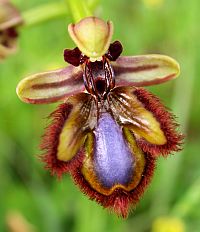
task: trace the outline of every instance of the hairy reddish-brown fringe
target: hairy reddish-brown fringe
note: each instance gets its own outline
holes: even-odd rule
[[[139,139],[137,142],[139,147],[145,152],[147,152],[155,156],[164,155],[162,156],[167,156],[170,152],[180,151],[183,143],[183,139],[184,137],[181,133],[177,131],[179,124],[175,121],[175,117],[172,113],[168,111],[164,105],[160,102],[159,98],[154,95],[143,88],[137,88],[134,92],[134,93],[140,102],[141,101],[146,109],[151,112],[152,112],[154,116],[160,124],[160,126],[162,130],[163,131],[167,141],[166,144],[162,145],[158,145],[152,144],[143,139]]]
[[[64,103],[60,105],[59,105],[58,109],[57,109],[52,113],[51,113],[49,117],[51,121],[50,125],[47,127],[42,139],[41,146],[40,144],[41,149],[45,151],[41,156],[42,161],[46,164],[45,168],[50,170],[52,175],[56,175],[60,178],[64,172],[65,173],[66,173],[80,165],[82,163],[84,155],[84,151],[83,149],[79,151],[77,155],[71,160],[67,162],[62,161],[57,159],[57,149],[59,141],[59,136],[66,121],[73,107],[71,104]]]
[[[119,216],[126,218],[131,210],[135,207],[138,201],[139,201],[148,185],[149,185],[153,175],[155,167],[155,164],[156,158],[152,156],[149,154],[145,154],[146,164],[141,180],[137,187],[131,191],[127,191],[120,189],[116,189],[111,195],[107,196],[100,193],[93,189],[85,179],[82,173],[81,172],[81,167],[78,167],[71,172],[72,177],[73,177],[75,184],[77,184],[82,192],[86,195],[92,200],[94,200],[105,208],[107,208],[112,212],[116,213]]]
[[[174,116],[169,112],[165,108],[157,97],[142,88],[137,88],[134,93],[148,111],[152,112],[155,117],[160,123],[161,128],[164,132],[167,139],[167,143],[163,145],[154,145],[149,143],[143,139],[140,139],[137,143],[145,153],[146,165],[141,181],[136,188],[129,192],[118,188],[109,196],[104,195],[92,188],[86,180],[81,172],[81,168],[84,156],[84,150],[81,150],[71,161],[67,162],[61,161],[57,159],[57,149],[59,141],[59,136],[66,121],[72,109],[72,105],[66,103],[62,104],[49,116],[52,120],[50,125],[46,129],[41,146],[42,150],[46,150],[42,156],[42,160],[46,163],[46,168],[50,170],[52,174],[56,174],[60,178],[63,173],[70,172],[75,182],[80,188],[83,193],[87,195],[90,199],[94,200],[106,208],[120,216],[127,217],[130,210],[137,204],[150,182],[154,172],[156,157],[159,154],[166,155],[173,151],[177,151],[181,149],[183,135],[175,131],[178,125],[175,121]]]

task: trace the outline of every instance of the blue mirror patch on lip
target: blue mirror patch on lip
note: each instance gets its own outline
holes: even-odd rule
[[[95,131],[95,144],[94,161],[94,165],[96,174],[100,181],[104,186],[109,188],[117,184],[125,185],[129,183],[132,179],[134,172],[134,157],[130,150],[128,145],[124,138],[123,139],[123,134],[121,129],[119,125],[117,124],[109,113],[102,113],[98,121],[97,127]]]

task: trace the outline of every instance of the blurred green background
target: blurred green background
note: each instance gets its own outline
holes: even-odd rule
[[[181,125],[181,129],[187,135],[183,151],[166,159],[160,158],[156,169],[154,178],[150,187],[146,192],[134,212],[125,220],[109,213],[83,195],[72,182],[69,176],[65,176],[60,182],[43,169],[43,164],[38,160],[40,138],[47,123],[46,117],[57,105],[30,105],[22,103],[16,95],[15,90],[17,83],[25,76],[38,72],[65,66],[62,54],[64,48],[73,48],[74,46],[67,32],[67,25],[72,21],[72,17],[68,14],[48,20],[34,26],[20,28],[19,48],[18,53],[8,58],[0,64],[0,201],[0,231],[12,231],[28,232],[32,231],[53,232],[108,232],[178,232],[189,231],[196,232],[200,231],[200,125],[199,121],[200,113],[200,100],[199,96],[200,82],[200,42],[199,18],[200,0],[118,0],[112,1],[100,0],[95,8],[94,15],[113,21],[115,28],[113,40],[117,39],[121,41],[124,46],[123,54],[130,55],[153,53],[159,53],[172,56],[179,61],[181,68],[181,74],[178,79],[167,83],[149,88],[153,93],[157,94],[168,107],[172,109]],[[12,2],[23,12],[33,9],[41,4],[46,4],[61,1],[43,0],[13,0]],[[9,228],[14,224],[15,230]]]

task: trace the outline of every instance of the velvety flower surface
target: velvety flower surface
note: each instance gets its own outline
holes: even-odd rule
[[[22,22],[22,18],[20,14],[16,8],[7,0],[0,0],[0,60],[4,59],[5,58],[16,51],[16,39],[18,35],[17,31],[16,30],[17,26],[19,26]]]
[[[153,54],[138,56],[120,56],[123,47],[119,41],[111,42],[113,27],[112,22],[107,22],[95,17],[88,17],[75,24],[69,25],[69,34],[77,46],[74,50],[66,49],[64,53],[64,58],[70,65],[62,69],[36,74],[26,78],[20,82],[17,88],[17,93],[21,100],[28,103],[39,104],[64,101],[50,116],[51,122],[44,135],[41,147],[44,152],[42,159],[46,164],[46,168],[59,177],[66,173],[70,173],[74,181],[88,197],[121,216],[126,217],[130,209],[134,207],[141,197],[152,179],[156,161],[159,156],[166,156],[171,153],[180,150],[183,137],[177,130],[178,126],[173,116],[163,105],[157,97],[141,87],[165,82],[174,78],[179,74],[179,65],[175,60],[167,56]]]

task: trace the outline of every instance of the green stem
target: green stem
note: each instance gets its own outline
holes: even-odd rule
[[[196,205],[200,202],[200,179],[197,179],[192,185],[186,193],[175,205],[172,209],[170,213],[175,216],[181,218],[182,218],[188,215],[192,209],[194,209]]]
[[[195,44],[190,42],[190,38],[183,39],[182,35],[180,42],[181,48],[178,50],[183,50],[184,46],[185,55],[181,54],[183,56],[181,62],[185,66],[182,66],[182,77],[176,81],[176,87],[175,85],[174,95],[172,99],[172,111],[178,116],[178,120],[181,126],[182,131],[185,133],[187,130],[191,104],[193,87],[194,87],[195,75],[195,61],[196,51]],[[180,168],[184,153],[184,150],[175,156],[171,156],[166,160],[162,160],[159,169],[160,173],[157,177],[157,184],[156,189],[157,195],[154,196],[153,204],[151,213],[155,216],[168,213],[171,202],[172,202],[173,194],[176,188],[177,180]],[[189,27],[184,30],[184,33],[188,33],[192,37],[196,30],[196,22],[195,18],[197,5],[193,4],[194,8],[190,10],[191,15],[188,15],[188,23]]]
[[[33,26],[51,19],[57,18],[69,15],[70,12],[73,16],[75,23],[84,17],[91,16],[93,11],[97,6],[99,2],[99,0],[89,0],[84,2],[79,0],[68,0],[66,4],[66,0],[64,0],[59,2],[54,2],[46,4],[40,5],[32,9],[26,11],[22,13],[22,16],[24,20],[24,22],[23,26],[26,27]]]
[[[79,21],[83,18],[86,17],[94,15],[90,12],[88,5],[86,1],[78,0],[67,0],[69,8],[75,23]]]
[[[24,26],[30,26],[41,23],[42,22],[47,21],[51,19],[63,16],[69,14],[68,9],[65,2],[63,1],[61,2],[54,2],[42,5],[39,6],[24,12],[22,15],[23,18],[25,23],[24,22]]]
[[[88,5],[90,10],[93,12],[94,12],[94,11],[97,7],[99,4],[100,0],[87,0],[87,5]]]

